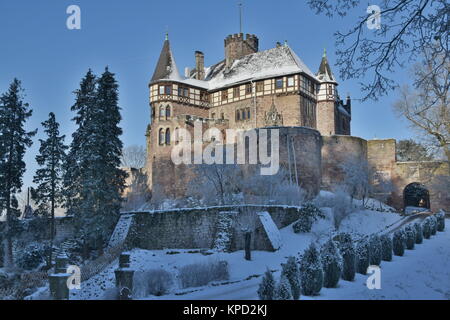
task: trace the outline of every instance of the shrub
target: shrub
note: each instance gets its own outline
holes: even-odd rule
[[[320,255],[323,269],[324,277],[323,286],[327,288],[335,288],[339,281],[342,272],[343,260],[341,255],[334,241],[330,239],[322,246]]]
[[[274,300],[275,290],[275,282],[272,274],[270,270],[267,270],[264,275],[262,281],[259,286],[258,292],[257,292],[260,299],[261,300]]]
[[[437,231],[437,226],[438,222],[435,216],[433,215],[428,218],[430,221],[431,231],[431,235],[436,235]]]
[[[407,225],[404,230],[405,231],[406,239],[406,248],[409,250],[415,249],[414,248],[416,238],[415,229],[413,226],[409,225]]]
[[[293,229],[295,233],[306,232],[304,233],[310,232],[313,224],[316,221],[320,218],[325,218],[325,216],[320,209],[315,206],[314,204],[310,203],[306,203],[300,210],[300,214],[299,218],[293,225]]]
[[[204,286],[213,281],[228,280],[229,278],[228,263],[225,261],[215,261],[217,262],[197,263],[193,264],[184,266],[180,269],[179,276],[183,288]]]
[[[147,271],[137,272],[134,274],[133,283],[133,298],[142,298],[147,297],[151,295],[157,296],[161,296],[168,293],[173,283],[173,279],[171,274],[165,270],[161,269],[152,269]]]
[[[341,224],[344,219],[351,214],[354,210],[350,196],[340,187],[334,194],[332,207],[333,217],[334,226],[336,230],[339,230]]]
[[[355,276],[355,250],[352,239],[350,234],[346,233],[341,233],[335,238],[338,242],[338,247],[343,260],[342,279],[349,281],[353,281]]]
[[[375,265],[379,266],[381,264],[382,258],[382,246],[380,238],[378,235],[374,234],[375,235],[370,236],[369,240],[370,260],[370,265]]]
[[[291,286],[290,285],[289,281],[285,275],[280,276],[280,281],[277,287],[275,293],[275,300],[292,300]]]
[[[320,291],[322,287],[323,283],[323,272],[321,263],[320,258],[320,254],[313,242],[304,252],[300,259],[300,272],[302,291],[303,295],[310,296],[317,295]]]
[[[442,232],[445,230],[445,212],[441,211],[435,215],[437,219],[437,231]]]
[[[391,237],[388,235],[383,235],[379,238],[381,239],[382,251],[382,260],[385,261],[392,261],[392,254],[393,246]]]
[[[298,266],[296,261],[294,257],[290,256],[287,260],[286,264],[282,264],[282,268],[281,277],[285,276],[289,282],[291,291],[292,297],[294,300],[298,300],[300,297],[301,289],[300,276]]]
[[[357,244],[356,251],[356,268],[358,273],[365,275],[367,274],[367,270],[369,266],[370,258],[370,252],[369,243],[367,239],[363,239]]]
[[[393,239],[393,251],[396,256],[403,256],[405,247],[405,235],[403,230],[398,230],[394,232]]]
[[[431,235],[431,221],[427,218],[423,221],[422,225],[423,233],[423,238],[426,239],[430,239]]]
[[[417,244],[421,244],[423,241],[423,233],[422,224],[420,222],[416,222],[415,224],[414,222],[415,236],[416,234],[415,243]]]
[[[28,270],[33,270],[37,268],[45,262],[47,257],[49,253],[49,247],[43,243],[33,242],[28,245],[22,250],[20,250],[16,258],[16,262],[17,266],[23,269]]]

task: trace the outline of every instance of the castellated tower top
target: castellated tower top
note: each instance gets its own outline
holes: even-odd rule
[[[236,34],[230,35],[225,39],[225,51],[226,67],[231,67],[234,61],[243,57],[247,55],[252,54],[258,52],[259,43],[259,39],[256,35],[248,34],[245,35],[245,39],[243,33]]]

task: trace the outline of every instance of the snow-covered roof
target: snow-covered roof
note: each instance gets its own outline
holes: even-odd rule
[[[317,79],[322,82],[328,82],[337,83],[335,78],[332,72],[326,55],[326,50],[323,55],[322,59],[317,76]]]
[[[171,50],[169,41],[166,37],[155,71],[151,80],[152,82],[162,80],[170,80],[179,81],[183,79],[180,75],[177,68],[176,63]]]

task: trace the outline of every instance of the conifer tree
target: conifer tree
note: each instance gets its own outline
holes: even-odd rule
[[[272,274],[270,270],[267,270],[264,275],[262,281],[259,286],[258,292],[257,292],[260,299],[261,300],[274,300],[275,290],[275,281]]]
[[[64,143],[65,135],[60,136],[59,127],[59,123],[56,121],[55,114],[51,112],[48,119],[41,123],[47,136],[45,140],[40,139],[40,146],[39,153],[36,157],[36,161],[41,168],[36,171],[33,181],[37,186],[33,191],[33,198],[38,206],[37,213],[51,219],[50,228],[51,247],[55,236],[55,209],[61,206],[63,200],[62,185],[63,164],[66,156],[65,151],[67,147]]]
[[[302,290],[303,295],[309,296],[318,295],[323,285],[323,273],[321,261],[319,252],[313,242],[311,244],[304,252],[300,259],[300,270]]]
[[[356,248],[356,260],[357,272],[361,274],[365,275],[367,274],[367,270],[369,266],[370,260],[370,249],[368,241],[364,237],[358,244]]]
[[[431,225],[431,221],[427,218],[426,217],[422,223],[423,237],[425,239],[430,239],[431,235],[431,230],[432,226]]]
[[[17,209],[18,203],[15,194],[21,191],[23,183],[22,178],[26,168],[26,165],[23,159],[27,148],[32,145],[32,137],[36,134],[37,130],[33,131],[26,131],[25,126],[26,120],[32,115],[32,111],[27,103],[23,103],[23,91],[20,80],[14,79],[9,88],[9,90],[0,97],[0,146],[2,150],[0,153],[0,194],[1,202],[6,213],[6,228],[4,238],[4,244],[5,266],[9,267],[13,267],[13,240],[14,226],[17,220],[19,213]]]
[[[409,251],[410,250],[414,249],[414,247],[416,240],[416,236],[414,227],[411,225],[407,225],[404,230],[405,230],[406,240],[406,247]]]
[[[275,294],[275,300],[292,300],[292,290],[289,281],[286,276],[287,275],[282,274],[280,278],[280,282],[277,286]]]
[[[382,260],[385,261],[392,261],[392,254],[393,246],[391,237],[388,235],[383,235],[379,238],[381,239],[382,249]]]
[[[300,297],[301,289],[300,276],[298,266],[295,257],[291,256],[289,256],[285,264],[282,264],[282,270],[281,274],[286,277],[289,282],[292,293],[292,296],[294,300],[298,300]]]
[[[374,234],[369,237],[370,256],[370,265],[374,265],[378,266],[381,264],[382,258],[382,246],[381,241],[379,236],[375,234]]]
[[[415,224],[414,222],[414,227],[416,232],[416,236],[415,243],[417,244],[421,244],[423,241],[423,233],[422,224],[420,222],[416,222]]]
[[[341,276],[342,269],[343,263],[342,257],[335,243],[331,238],[322,246],[320,255],[323,268],[324,276],[324,282],[323,284],[325,288],[335,288],[337,285]]]
[[[394,232],[393,239],[393,253],[397,256],[403,256],[405,248],[405,234],[403,230],[398,230]]]
[[[346,233],[342,233],[337,236],[339,250],[341,255],[343,259],[342,279],[348,281],[353,281],[355,276],[355,250],[352,239],[350,234]]]

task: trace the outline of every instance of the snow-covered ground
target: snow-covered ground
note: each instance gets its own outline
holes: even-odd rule
[[[233,284],[216,286],[212,285],[200,288],[181,289],[175,285],[170,295],[166,295],[157,299],[256,299],[256,290],[261,278],[250,278],[263,274],[267,269],[280,270],[280,263],[285,262],[286,258],[291,255],[296,256],[303,251],[312,242],[321,243],[328,239],[334,232],[333,222],[329,210],[324,210],[328,218],[317,221],[314,225],[311,233],[295,234],[291,225],[280,230],[282,247],[277,252],[252,251],[252,261],[245,261],[243,250],[231,253],[214,253],[206,256],[198,250],[179,249],[163,250],[147,250],[133,249],[131,259],[131,267],[137,271],[161,268],[172,273],[175,278],[182,266],[194,263],[223,260],[228,262],[230,275],[229,281]],[[381,212],[367,210],[363,210],[353,213],[342,222],[341,230],[353,233],[356,238],[383,230],[388,226],[395,224],[404,219],[395,213]],[[105,289],[114,287],[114,271],[117,267],[117,261],[100,274],[82,283],[82,291],[72,290],[70,299],[102,299]],[[194,293],[180,294],[194,290]],[[148,297],[152,299],[157,297]]]

